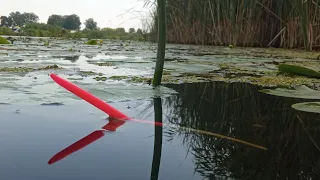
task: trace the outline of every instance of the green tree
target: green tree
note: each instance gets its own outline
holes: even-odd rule
[[[12,19],[7,17],[8,16],[1,16],[0,19],[1,19],[0,26],[11,27],[13,22],[12,23]]]
[[[13,22],[12,25],[21,26],[23,26],[24,22],[23,24],[22,14],[18,11],[16,12],[12,12],[9,14],[9,18],[12,19]]]
[[[125,29],[121,27],[119,29],[118,27],[115,31],[118,33],[120,33],[124,34],[125,33]]]
[[[22,18],[24,23],[23,25],[27,24],[28,23],[34,23],[38,22],[39,18],[35,13],[30,13],[26,12],[22,14]]]
[[[14,12],[12,12],[10,13],[8,18],[11,19],[12,19],[12,25],[19,26],[23,26],[28,23],[35,22],[36,22],[40,19],[39,18],[36,14],[32,13],[30,13],[26,12],[22,14],[18,11]]]
[[[134,28],[130,28],[129,31],[129,33],[135,33],[135,29]]]
[[[53,25],[54,26],[63,27],[64,20],[63,16],[54,14],[53,14],[50,16],[49,17],[47,21],[47,24]]]
[[[63,27],[64,28],[70,30],[79,30],[80,28],[81,22],[79,16],[75,14],[71,14],[73,15],[68,15],[64,16]]]
[[[85,24],[85,29],[89,30],[93,30],[97,29],[97,22],[95,22],[93,18],[90,18],[86,20],[84,24]]]
[[[141,34],[143,34],[141,29],[139,27],[136,32],[136,33]]]

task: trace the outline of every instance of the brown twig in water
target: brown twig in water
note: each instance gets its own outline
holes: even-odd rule
[[[254,147],[259,148],[257,149],[268,150],[267,148],[262,146],[247,142],[242,140],[227,136],[216,133],[214,133],[206,131],[196,129],[185,127],[180,126],[178,127],[186,130],[188,130],[199,133],[213,136],[218,138],[225,139],[240,143]]]

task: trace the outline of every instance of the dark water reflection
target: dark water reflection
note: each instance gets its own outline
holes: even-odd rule
[[[106,179],[149,179],[153,180],[168,179],[194,180],[207,179],[281,179],[317,179],[320,174],[319,126],[320,118],[318,114],[300,112],[291,108],[291,104],[303,101],[298,99],[277,97],[259,93],[256,86],[238,83],[230,84],[219,82],[176,85],[167,85],[179,92],[179,95],[166,98],[155,98],[151,100],[123,102],[111,105],[132,117],[158,123],[164,123],[166,126],[155,126],[149,123],[141,123],[132,121],[124,123],[117,120],[106,120],[103,113],[84,102],[79,102],[78,105],[53,106],[40,106],[14,105],[1,106],[0,131],[0,175],[1,179]],[[265,147],[267,150],[260,149],[244,144],[198,132],[194,129],[224,135]],[[20,114],[13,113],[19,108]],[[169,126],[172,124],[181,126]]]
[[[277,97],[259,93],[256,86],[245,84],[229,84],[216,82],[218,83],[211,83],[187,84],[179,86],[172,85],[171,87],[179,91],[181,95],[176,97],[172,97],[167,100],[164,107],[171,110],[166,115],[171,123],[179,124],[185,126],[223,134],[267,147],[268,151],[263,151],[232,142],[195,133],[177,129],[167,129],[165,133],[170,139],[177,136],[183,138],[183,143],[195,157],[196,172],[209,179],[215,179],[219,177],[227,177],[239,179],[318,179],[320,175],[320,150],[318,147],[320,144],[320,135],[319,126],[320,118],[319,114],[299,112],[291,108],[291,104],[302,101],[297,99]]]

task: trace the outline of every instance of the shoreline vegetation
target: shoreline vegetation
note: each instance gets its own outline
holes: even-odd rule
[[[70,39],[80,39],[84,38],[93,39],[103,39],[126,40],[143,41],[147,40],[147,33],[141,29],[137,29],[131,28],[127,31],[121,27],[115,29],[106,27],[104,28],[99,28],[96,22],[91,17],[84,22],[85,28],[81,29],[81,24],[80,17],[75,14],[69,15],[58,15],[54,14],[49,17],[47,23],[39,23],[38,21],[39,17],[35,14],[26,12],[22,13],[18,12],[13,12],[6,16],[1,15],[0,32],[0,36],[14,36],[47,37],[52,37]]]
[[[183,0],[179,1],[173,0],[167,0],[167,42],[171,43],[184,44],[210,45],[219,46],[257,47],[294,48],[303,48],[308,51],[315,50],[320,50],[320,1],[282,0],[240,0],[236,1],[232,0]],[[157,15],[154,10],[153,18],[154,22],[150,33],[155,35],[158,28]]]
[[[204,81],[245,82],[265,86],[274,85],[279,86],[283,85],[290,86],[302,84],[320,87],[319,63],[320,53],[316,48],[320,43],[320,26],[316,25],[320,18],[311,16],[320,14],[320,8],[313,7],[308,1],[307,7],[308,13],[307,15],[300,10],[294,13],[290,9],[290,13],[275,18],[273,6],[264,6],[260,9],[255,6],[261,6],[258,1],[254,4],[240,4],[245,1],[236,1],[232,3],[228,0],[222,2],[218,0],[196,1],[187,1],[188,9],[178,1],[168,0],[167,19],[167,44],[174,44],[200,45],[200,47],[186,47],[187,54],[193,56],[232,57],[248,59],[244,62],[236,64],[231,62],[198,62],[195,58],[186,63],[202,64],[211,63],[211,65],[218,66],[220,70],[199,74],[185,73],[178,76],[166,73],[162,78],[164,82],[197,82]],[[55,15],[50,16],[47,23],[38,23],[37,16],[32,13],[12,13],[7,17],[1,16],[0,35],[19,36],[53,37],[52,39],[63,39],[76,42],[79,40],[83,43],[83,38],[89,38],[85,44],[94,45],[102,45],[104,39],[125,41],[125,40],[157,42],[158,17],[154,10],[154,16],[151,25],[144,30],[131,28],[126,32],[124,28],[113,29],[109,28],[99,28],[94,20],[90,18],[85,21],[85,28],[80,31],[80,18],[75,14],[63,16]],[[133,80],[150,83],[153,79],[142,77],[138,77]],[[310,28],[307,32],[307,36],[304,36],[304,20],[307,20]],[[0,47],[0,50],[26,50],[15,47]],[[306,5],[307,2],[294,1],[295,5]],[[295,24],[291,27],[287,26],[293,17]],[[258,61],[260,59],[267,59],[274,58],[271,62]],[[177,13],[175,7],[182,7],[181,14]],[[228,14],[224,9],[236,8]],[[171,48],[167,47],[167,52],[174,51],[176,47]],[[49,46],[49,41],[41,43],[45,46]],[[285,4],[280,3],[278,8],[284,8]],[[263,3],[270,2],[276,3],[270,0],[263,0]],[[64,50],[73,52],[72,48]],[[288,2],[284,0],[278,0],[283,3]],[[127,47],[120,42],[122,48]],[[200,10],[203,16],[198,16]],[[293,35],[288,32],[294,30]],[[11,36],[10,42],[14,44]],[[229,22],[233,18],[233,24]],[[284,21],[288,24],[279,23]],[[49,50],[45,48],[40,51]],[[184,18],[189,18],[187,22]],[[200,22],[205,25],[200,26]],[[207,18],[202,21],[203,17]]]
[[[35,37],[49,37],[53,38],[74,39],[80,39],[84,38],[91,39],[100,39],[121,40],[145,41],[145,37],[146,35],[139,31],[137,32],[127,32],[122,28],[113,29],[111,28],[107,28],[92,30],[84,30],[72,31],[49,25],[42,23],[30,23],[21,29],[21,32],[14,32],[11,28],[5,27],[0,27],[0,36],[4,36]]]
[[[246,1],[242,0],[238,1],[228,0],[223,1],[219,0],[201,0],[197,1],[191,0],[183,0],[181,1],[167,0],[167,35],[166,42],[170,44],[179,44],[202,45],[233,47],[249,47],[297,49],[303,49],[307,51],[320,51],[320,1],[282,0],[250,0]],[[157,42],[158,24],[157,10],[155,7],[151,13],[151,21],[144,21],[144,29],[137,29],[131,28],[127,31],[120,27],[115,29],[109,28],[99,28],[94,20],[90,18],[84,21],[85,28],[80,30],[81,23],[80,17],[75,14],[67,15],[60,15],[54,14],[49,17],[47,23],[38,23],[38,16],[33,13],[27,13],[13,12],[6,16],[1,15],[0,35],[8,35],[46,37],[56,37],[70,39],[79,39],[83,38],[94,39],[105,39],[128,40]],[[18,32],[14,27],[22,27]]]

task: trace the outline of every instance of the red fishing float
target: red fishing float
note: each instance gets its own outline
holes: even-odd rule
[[[126,115],[108,104],[100,99],[96,97],[90,93],[84,90],[72,83],[62,78],[55,74],[50,74],[50,77],[58,84],[69,91],[86,101],[98,108],[109,115],[111,117],[121,120],[126,120],[131,119]]]

